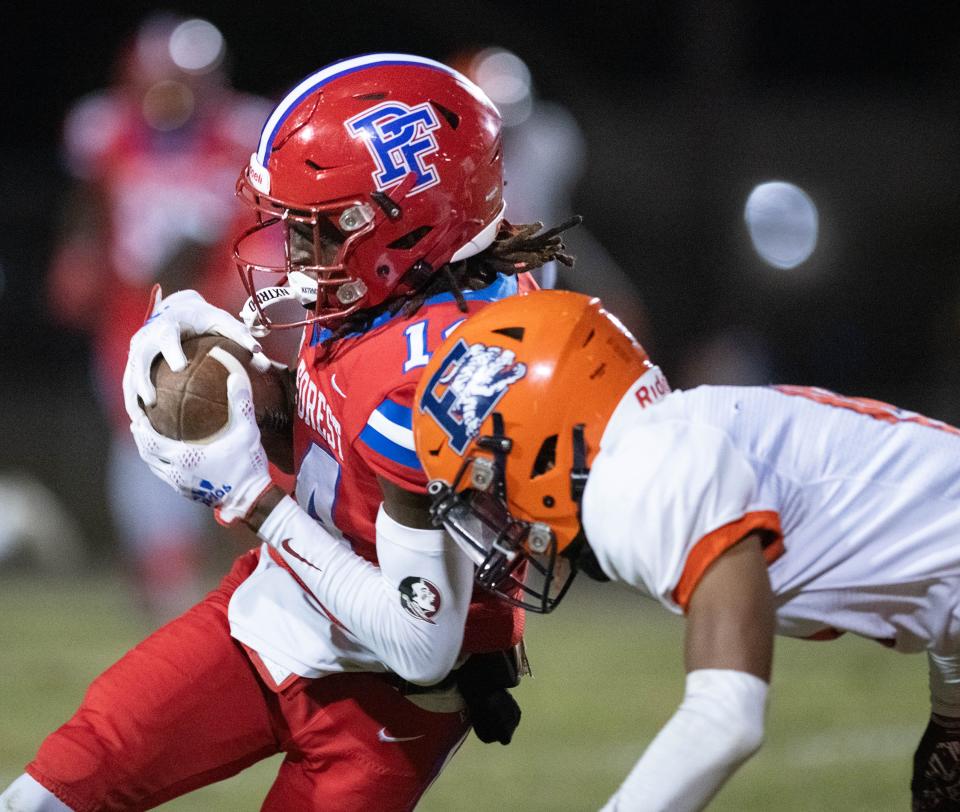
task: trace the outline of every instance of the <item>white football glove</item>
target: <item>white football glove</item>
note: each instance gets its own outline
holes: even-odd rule
[[[164,299],[159,285],[155,285],[151,294],[150,315],[144,324],[131,338],[129,353],[123,377],[123,389],[126,411],[133,422],[143,413],[138,402],[139,397],[147,407],[156,404],[156,390],[150,379],[151,364],[161,354],[175,373],[185,368],[187,360],[181,347],[181,338],[211,333],[219,334],[241,345],[253,354],[253,363],[255,368],[265,372],[272,363],[262,352],[260,345],[243,324],[229,313],[206,302],[195,290],[177,291]]]
[[[141,457],[155,474],[184,496],[212,507],[218,522],[227,526],[245,518],[251,513],[258,500],[271,485],[266,454],[262,446],[256,419],[249,376],[240,361],[218,347],[210,351],[231,371],[227,379],[228,423],[211,438],[201,442],[176,441],[159,434],[151,425],[145,414],[139,408],[130,427]]]

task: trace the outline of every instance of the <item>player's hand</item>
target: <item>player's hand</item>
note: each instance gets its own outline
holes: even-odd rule
[[[181,347],[182,338],[211,333],[219,334],[239,344],[252,353],[255,368],[265,371],[272,365],[257,341],[242,323],[227,312],[208,303],[194,290],[177,291],[164,299],[159,285],[155,285],[151,294],[151,301],[146,322],[132,337],[123,379],[123,391],[126,410],[132,422],[143,413],[138,399],[148,406],[156,404],[156,390],[150,379],[151,366],[157,356],[162,355],[173,372],[181,371],[188,362]]]
[[[913,775],[911,783],[912,803],[912,812],[946,812],[960,808],[960,720],[932,714],[914,756]]]
[[[483,743],[491,743],[495,741],[505,745],[509,744],[521,718],[521,709],[507,688],[516,686],[519,682],[518,664],[513,650],[480,654],[472,654],[457,672],[457,686],[467,705],[474,732]]]
[[[172,440],[158,433],[140,409],[130,426],[140,455],[155,474],[184,496],[212,507],[218,522],[227,526],[244,519],[252,513],[259,499],[271,486],[266,453],[263,449],[255,417],[251,385],[247,374],[238,361],[237,368],[230,372],[227,381],[228,407],[228,423],[210,440],[191,442]]]

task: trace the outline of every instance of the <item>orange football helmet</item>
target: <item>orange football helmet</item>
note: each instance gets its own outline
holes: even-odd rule
[[[428,477],[434,522],[443,526],[477,565],[476,581],[511,602],[541,613],[551,612],[567,590],[577,569],[573,554],[581,548],[580,502],[590,465],[599,448],[601,436],[618,403],[636,380],[655,368],[638,342],[595,298],[568,291],[543,290],[494,302],[464,321],[437,350],[422,375],[414,399],[413,430],[418,455]]]

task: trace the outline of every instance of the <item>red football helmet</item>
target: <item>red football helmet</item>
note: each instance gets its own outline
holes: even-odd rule
[[[258,224],[244,232],[235,243],[235,260],[250,297],[242,312],[248,325],[259,331],[333,321],[421,288],[438,267],[479,253],[493,241],[504,213],[499,111],[476,85],[449,67],[418,56],[381,53],[352,58],[325,67],[299,83],[272,112],[263,129],[258,148],[238,180],[238,195],[258,211]],[[295,299],[311,311],[300,320],[271,321],[264,310],[275,301]],[[266,261],[253,255],[271,248],[263,234],[274,225],[282,232],[284,253]],[[259,288],[256,277],[267,273],[270,287]]]

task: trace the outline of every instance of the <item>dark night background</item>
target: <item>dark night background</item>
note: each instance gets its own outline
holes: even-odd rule
[[[753,0],[721,2],[555,3],[355,3],[284,5],[201,2],[162,7],[206,17],[222,29],[230,51],[234,86],[275,98],[303,76],[329,61],[365,51],[398,50],[442,59],[466,46],[498,44],[526,59],[541,97],[567,105],[585,133],[590,162],[573,200],[590,230],[631,277],[648,314],[640,337],[675,385],[687,386],[712,377],[700,352],[719,331],[734,330],[766,357],[771,381],[811,384],[880,398],[951,421],[960,421],[960,240],[960,32],[949,4],[853,2],[775,3]],[[52,487],[105,547],[108,534],[100,486],[105,429],[88,382],[86,339],[51,326],[41,286],[67,181],[58,156],[62,119],[73,100],[107,83],[116,50],[154,4],[127,2],[34,7],[7,20],[3,54],[0,246],[0,470],[27,469]],[[820,210],[820,241],[810,260],[790,272],[769,268],[754,254],[743,221],[743,202],[757,182],[786,179],[806,189]],[[589,290],[590,267],[581,267],[581,288]]]

